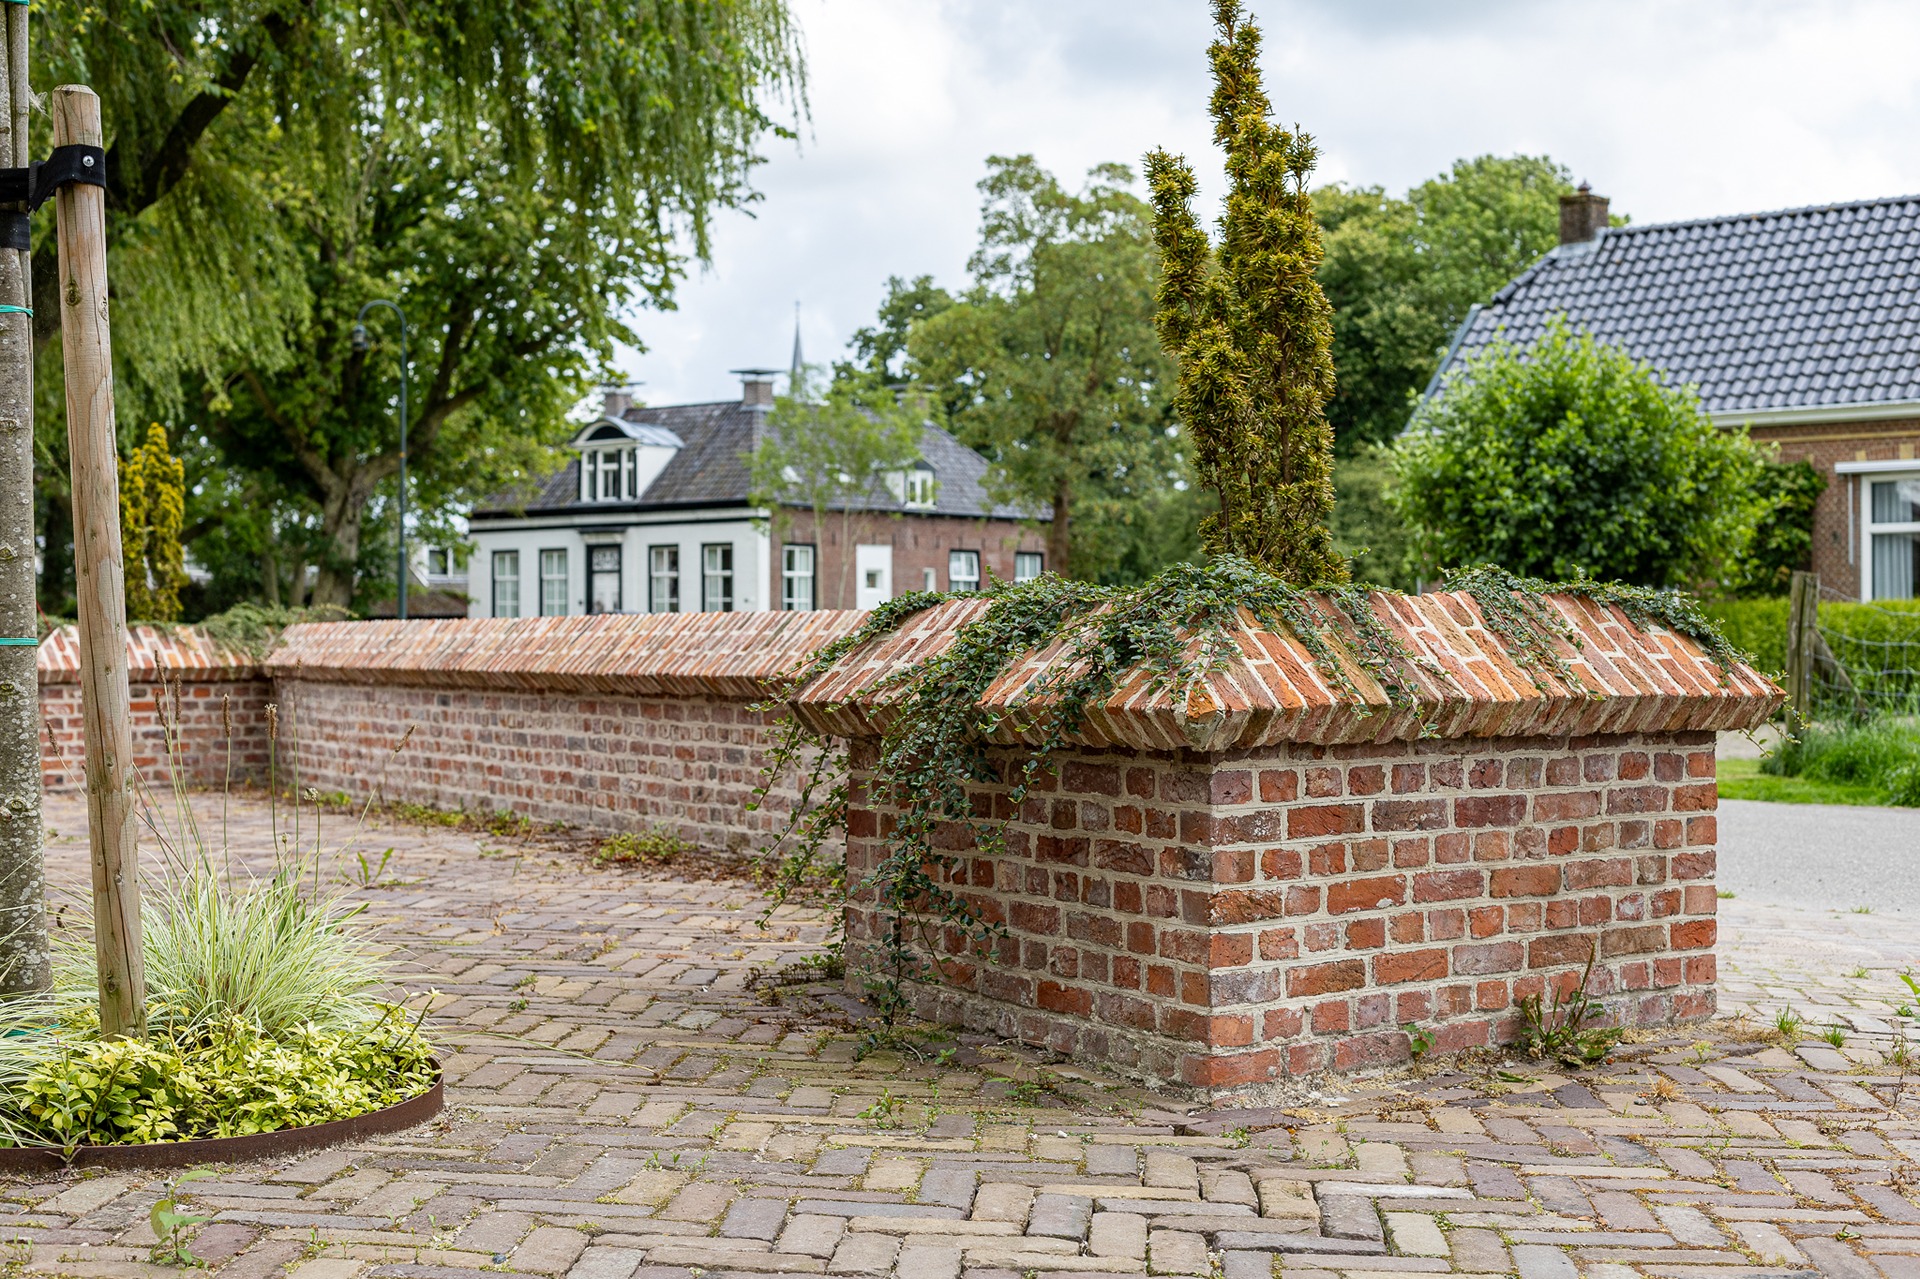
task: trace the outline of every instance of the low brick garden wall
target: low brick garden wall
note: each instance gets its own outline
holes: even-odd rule
[[[247,654],[224,646],[189,628],[143,626],[130,627],[128,659],[131,731],[138,782],[152,792],[165,792],[176,775],[193,787],[220,785],[229,775],[238,783],[261,781],[268,771],[265,711],[272,691]],[[51,633],[38,648],[43,786],[49,791],[84,790],[84,752],[78,636],[70,625]]]
[[[298,725],[300,785],[454,809],[497,811],[611,832],[664,827],[701,847],[742,849],[785,822],[796,796],[793,777],[781,779],[758,810],[747,809],[773,744],[769,714],[753,709],[773,679],[818,647],[857,625],[860,613],[696,614],[313,624],[292,628],[264,665],[286,715]]]
[[[1290,1077],[1406,1061],[1412,1022],[1443,1052],[1512,1040],[1519,998],[1577,984],[1592,957],[1591,985],[1621,1024],[1652,1025],[1705,1018],[1714,1012],[1714,730],[1757,724],[1779,704],[1779,691],[1746,667],[1721,676],[1685,638],[1645,632],[1582,599],[1554,599],[1583,642],[1565,653],[1582,691],[1519,670],[1466,596],[1379,599],[1375,609],[1427,663],[1418,712],[1398,710],[1363,676],[1360,700],[1322,680],[1293,639],[1249,627],[1240,644],[1254,655],[1201,682],[1182,705],[1131,684],[1093,712],[1081,743],[1058,758],[1056,777],[1012,812],[1003,787],[979,786],[975,810],[1008,818],[1006,853],[967,857],[954,882],[979,916],[1006,929],[984,959],[957,929],[935,930],[939,981],[910,985],[916,1012],[1222,1096],[1251,1096]],[[860,702],[858,689],[944,642],[972,613],[948,604],[848,658],[799,695],[799,708],[821,729],[853,738],[854,798],[847,845],[850,871],[866,871],[881,858],[896,811],[873,799],[876,737],[887,710]],[[888,923],[868,897],[849,904],[847,922],[853,965]],[[995,698],[1008,702],[1047,665],[1037,657],[996,686]],[[998,758],[1007,777],[1021,754],[1009,746]]]
[[[278,706],[278,740],[271,748],[279,784],[454,810],[499,812],[611,832],[662,827],[708,849],[745,848],[785,822],[797,797],[792,776],[780,780],[757,809],[748,810],[773,743],[769,714],[753,709],[774,678],[821,645],[857,626],[861,613],[815,612],[307,624],[292,628],[264,663],[220,646],[188,628],[135,627],[130,637],[134,733],[142,780],[157,792],[170,782],[164,724],[174,722],[179,773],[190,786],[219,786],[227,776],[227,717],[231,715],[234,782],[265,782],[269,758],[266,706]],[[49,638],[40,649],[43,771],[49,790],[80,788],[82,752],[77,653],[70,628]]]

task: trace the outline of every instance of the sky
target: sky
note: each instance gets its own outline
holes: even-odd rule
[[[1264,75],[1278,118],[1313,133],[1322,151],[1318,179],[1404,190],[1470,155],[1549,154],[1639,224],[1920,192],[1920,3],[1891,0],[1250,0],[1265,35]],[[692,268],[672,311],[640,311],[631,320],[646,349],[622,349],[616,363],[646,404],[728,399],[740,390],[731,368],[789,365],[797,304],[806,359],[821,364],[841,355],[853,330],[871,322],[888,277],[926,275],[961,288],[978,227],[978,183],[988,155],[1029,153],[1069,183],[1108,160],[1134,165],[1154,145],[1186,153],[1202,179],[1201,210],[1211,218],[1224,186],[1207,116],[1207,0],[791,0],[808,54],[808,108],[798,144],[767,138],[752,211],[719,216],[710,266]]]

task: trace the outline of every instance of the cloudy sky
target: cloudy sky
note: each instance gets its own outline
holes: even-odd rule
[[[1381,185],[1398,192],[1474,154],[1550,154],[1639,223],[1920,192],[1920,3],[1892,0],[1251,0],[1266,35],[1266,81],[1278,115],[1315,133],[1322,149],[1321,179]],[[987,155],[1029,152],[1065,179],[1105,160],[1134,163],[1155,144],[1186,152],[1202,174],[1209,211],[1221,188],[1207,128],[1206,0],[794,0],[809,57],[811,111],[800,145],[770,142],[755,212],[721,219],[711,266],[681,287],[678,310],[635,317],[646,351],[622,351],[620,366],[654,405],[734,396],[733,367],[788,364],[797,301],[808,360],[838,356],[852,330],[870,321],[888,275],[927,275],[958,287],[977,232],[977,183]]]

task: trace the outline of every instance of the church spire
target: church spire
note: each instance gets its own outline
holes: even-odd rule
[[[805,373],[800,324],[800,303],[796,300],[794,331],[790,371],[789,395],[801,395],[805,389]]]

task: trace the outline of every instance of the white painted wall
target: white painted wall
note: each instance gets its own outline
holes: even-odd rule
[[[892,574],[893,560],[893,546],[889,544],[861,544],[855,546],[856,606],[861,609],[875,609],[893,596]]]
[[[520,616],[539,615],[539,552],[560,548],[568,551],[568,614],[584,614],[587,609],[587,542],[580,532],[581,524],[596,531],[618,529],[617,541],[622,551],[622,612],[647,611],[649,550],[653,546],[674,545],[680,549],[681,611],[700,611],[702,546],[723,543],[734,548],[734,611],[761,611],[778,606],[778,593],[771,588],[771,548],[767,528],[750,517],[733,511],[676,513],[672,518],[609,514],[582,521],[531,518],[506,524],[478,524],[469,532],[475,549],[470,568],[471,617],[493,617],[493,552],[507,550],[520,552]],[[595,541],[604,541],[604,533],[596,533]]]

